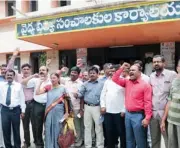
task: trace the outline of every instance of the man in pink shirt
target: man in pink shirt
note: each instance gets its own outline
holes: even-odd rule
[[[146,148],[147,146],[147,127],[149,124],[152,114],[152,90],[150,85],[143,80],[141,78],[141,69],[142,68],[137,65],[135,65],[131,66],[130,70],[129,75],[130,75],[130,79],[125,79],[120,77],[120,76],[124,69],[125,68],[130,66],[128,63],[124,63],[120,68],[113,76],[112,80],[119,85],[126,88],[125,91],[125,105],[126,111],[125,116],[126,136],[126,147],[129,148],[136,148],[136,146],[139,148]]]

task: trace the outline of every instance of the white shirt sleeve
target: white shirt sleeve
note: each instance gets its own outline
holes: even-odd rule
[[[26,106],[25,102],[25,98],[23,88],[24,87],[20,86],[20,104],[22,113],[25,113]]]
[[[101,108],[106,107],[106,95],[108,83],[108,79],[104,84],[104,86],[101,93],[100,100],[100,104]]]
[[[38,78],[32,78],[32,79],[28,81],[26,88],[31,88],[35,87],[37,82],[38,82]]]

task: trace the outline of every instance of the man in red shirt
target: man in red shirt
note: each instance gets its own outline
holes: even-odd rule
[[[126,140],[127,148],[136,148],[136,146],[139,148],[147,148],[147,127],[149,124],[152,114],[152,90],[150,85],[143,80],[142,81],[141,74],[141,67],[137,65],[130,66],[128,63],[124,63],[120,68],[113,76],[112,80],[119,85],[126,88],[125,93],[125,105],[126,111],[125,116],[126,136]],[[130,67],[130,71],[129,73],[130,79],[125,79],[120,77],[121,73],[123,72],[124,68],[128,68],[126,67]]]

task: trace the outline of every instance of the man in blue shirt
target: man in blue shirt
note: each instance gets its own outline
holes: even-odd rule
[[[78,92],[79,93],[74,95],[79,98],[84,99],[84,116],[85,134],[85,147],[87,148],[91,148],[92,146],[92,135],[91,131],[92,127],[92,124],[95,123],[96,139],[96,147],[99,148],[104,148],[104,141],[103,132],[102,123],[99,123],[100,113],[100,97],[103,86],[103,83],[99,80],[98,79],[98,69],[95,67],[93,67],[89,69],[89,72],[90,80],[86,82],[83,84]]]

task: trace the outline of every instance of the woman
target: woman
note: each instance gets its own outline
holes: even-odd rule
[[[41,87],[40,87],[43,81],[43,79],[38,86],[37,91],[36,89],[36,94],[39,95],[47,92],[47,100],[45,118],[45,148],[59,148],[58,141],[58,137],[61,132],[62,128],[62,123],[59,121],[63,118],[67,118],[68,114],[68,107],[67,100],[63,99],[62,101],[57,101],[60,100],[61,100],[62,96],[66,94],[66,90],[65,90],[64,86],[60,85],[59,82],[59,75],[55,73],[51,74],[51,80],[52,86],[46,86],[45,88],[41,89]],[[56,104],[53,108],[51,105],[53,104],[51,103]],[[64,114],[65,112],[65,116]]]

